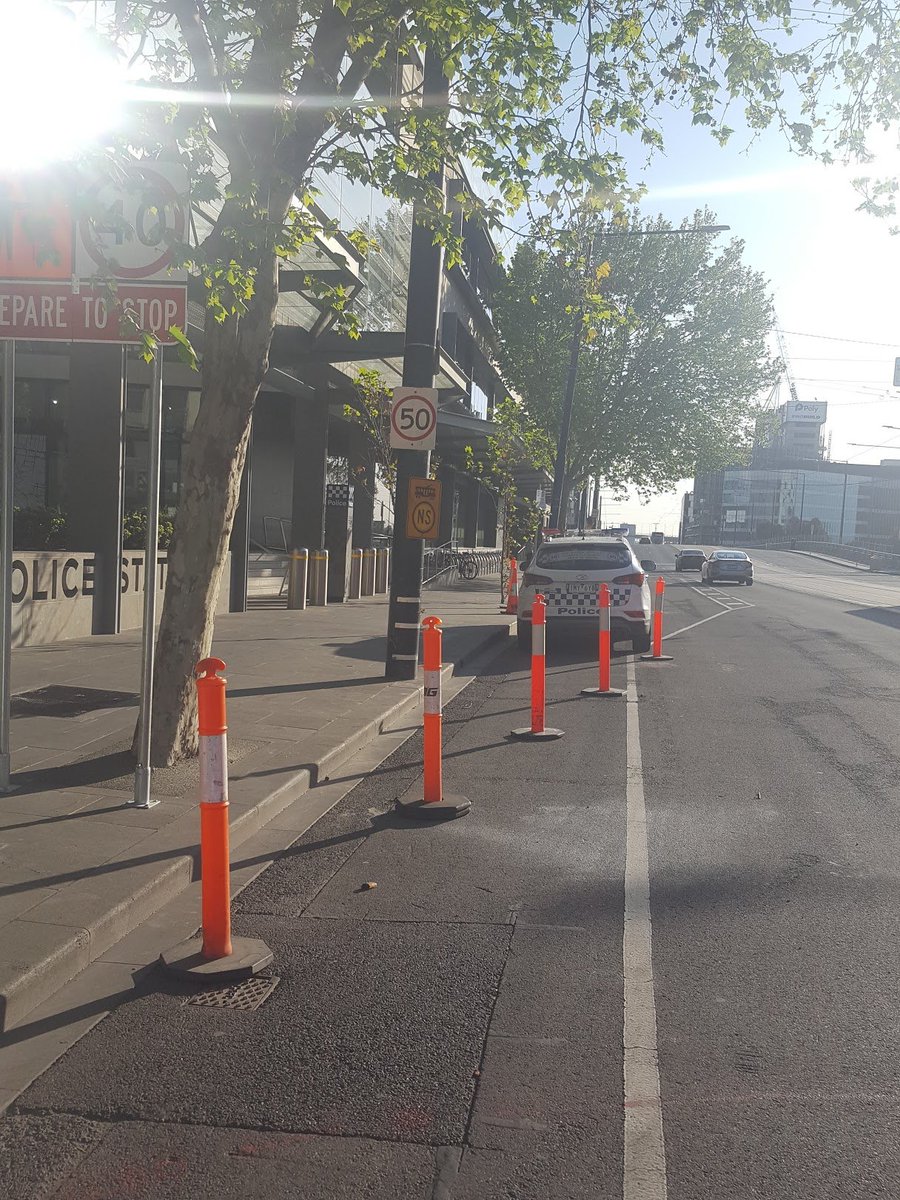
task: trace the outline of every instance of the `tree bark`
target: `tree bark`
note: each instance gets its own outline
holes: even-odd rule
[[[165,767],[197,751],[195,664],[210,653],[218,591],[221,583],[238,499],[252,412],[268,363],[268,353],[274,327],[277,298],[277,259],[273,250],[262,249],[257,267],[256,288],[246,313],[218,322],[209,311],[205,322],[203,356],[203,385],[199,410],[184,462],[182,488],[168,560],[168,572],[156,660],[151,765]]]

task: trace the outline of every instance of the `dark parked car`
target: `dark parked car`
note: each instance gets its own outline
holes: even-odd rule
[[[707,584],[729,580],[740,584],[753,585],[753,564],[745,552],[734,550],[717,550],[712,553],[702,566],[701,573],[701,582]]]
[[[696,548],[680,548],[675,555],[675,571],[694,570],[700,571],[706,559],[706,555],[703,550]]]

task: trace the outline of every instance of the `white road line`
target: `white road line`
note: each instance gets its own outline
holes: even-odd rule
[[[710,594],[708,590],[695,586],[692,589],[700,595],[714,602],[724,609],[729,609],[730,605],[722,600],[717,599],[715,595]]]
[[[725,615],[724,609],[698,621],[664,635],[663,640],[666,640],[686,631]]]
[[[626,807],[625,898],[623,949],[624,1001],[624,1151],[623,1200],[667,1200],[666,1163],[658,1062],[656,1012],[652,965],[652,946],[648,844],[635,669],[633,660],[627,662],[626,723]]]

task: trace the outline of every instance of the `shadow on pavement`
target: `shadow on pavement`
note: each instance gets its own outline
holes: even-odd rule
[[[119,750],[72,762],[43,768],[34,768],[15,773],[14,781],[17,795],[28,795],[68,788],[73,789],[107,783],[134,774],[135,760],[130,750]]]
[[[894,628],[900,628],[900,609],[894,608],[864,608],[847,610],[846,615],[858,617],[883,625]]]

